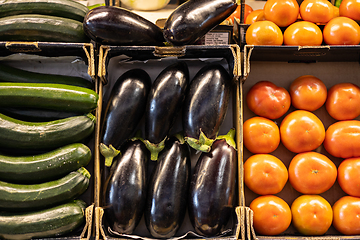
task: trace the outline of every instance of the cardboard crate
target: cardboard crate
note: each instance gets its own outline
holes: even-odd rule
[[[95,85],[95,67],[94,48],[92,44],[88,43],[63,43],[41,42],[0,42],[0,61],[5,64],[21,69],[41,73],[54,74],[81,77],[87,79]],[[85,166],[91,175],[90,183],[88,188],[78,199],[84,200],[88,207],[86,208],[85,215],[86,220],[84,225],[69,235],[56,237],[60,239],[90,239],[92,234],[94,199],[93,193],[94,185],[94,163],[93,159],[94,153],[94,142],[95,130],[92,136],[85,143],[91,150],[93,156],[89,164]],[[93,114],[95,115],[95,109]]]
[[[257,82],[263,80],[268,80],[288,90],[292,81],[303,75],[314,75],[322,80],[328,89],[336,83],[345,82],[350,82],[360,86],[360,81],[359,77],[360,71],[359,64],[360,46],[325,46],[317,47],[255,46],[245,45],[244,48],[243,74],[241,79],[242,83],[241,99],[244,100],[249,89]],[[292,224],[286,231],[278,236],[260,236],[254,230],[252,221],[253,213],[249,206],[252,200],[258,196],[244,185],[246,229],[246,239],[345,239],[359,239],[360,236],[347,236],[340,234],[332,225],[324,236],[304,236],[298,233]],[[332,205],[341,197],[346,195],[342,190],[337,182],[327,191],[320,195],[324,197]],[[288,181],[283,190],[275,195],[284,199],[290,205],[301,194],[294,189]],[[289,151],[280,143],[279,147],[271,154],[277,157],[283,161],[287,168],[291,160],[296,154]],[[327,112],[324,105],[313,113],[321,119],[326,130],[335,121]],[[337,168],[343,159],[332,157],[321,144],[315,151],[323,154],[332,160],[335,164]],[[245,101],[243,107],[243,122],[256,115],[248,109]],[[244,162],[253,154],[242,145]],[[279,127],[283,117],[274,120]],[[288,113],[296,109],[291,106]],[[356,120],[360,120],[359,116]]]
[[[227,114],[224,122],[220,130],[219,134],[224,134],[233,126],[236,130],[236,141],[238,145],[241,137],[239,130],[240,118],[239,84],[240,68],[240,48],[236,45],[191,45],[182,47],[139,47],[101,46],[99,53],[99,67],[98,71],[99,83],[99,93],[102,98],[101,104],[98,108],[99,112],[103,109],[102,105],[106,105],[107,100],[113,85],[119,76],[128,70],[136,67],[141,68],[148,72],[153,81],[164,68],[172,63],[180,60],[184,61],[188,64],[191,80],[194,75],[201,67],[210,62],[217,62],[221,64],[228,70],[232,77],[236,87],[232,93]],[[153,239],[145,226],[143,218],[131,236],[126,235],[110,234],[111,229],[107,228],[101,201],[102,194],[101,177],[100,175],[96,182],[97,186],[95,192],[96,199],[95,206],[95,211],[96,239],[136,238],[147,239]],[[192,230],[190,226],[191,225],[186,216],[183,224],[175,238],[181,238],[185,237],[189,238],[198,237]],[[237,219],[233,218],[227,230],[231,234],[223,237],[224,238],[233,239],[238,237],[240,230],[240,215]],[[99,163],[105,161],[97,150],[98,155],[96,157]],[[178,119],[173,130],[175,132],[180,131]],[[242,203],[241,190],[239,190],[237,201]],[[99,139],[97,139],[96,146],[99,146]],[[193,167],[194,161],[191,162]]]

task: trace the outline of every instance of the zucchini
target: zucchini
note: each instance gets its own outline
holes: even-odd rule
[[[9,239],[26,239],[59,236],[69,233],[75,230],[83,224],[85,220],[85,211],[86,203],[81,200],[76,200],[47,209],[22,213],[18,213],[0,212],[0,238]]]
[[[30,41],[53,42],[71,42],[86,43],[90,42],[89,38],[85,35],[82,22],[66,18],[34,14],[23,14],[19,15],[11,16],[0,18],[0,41]]]
[[[54,110],[40,109],[33,108],[5,107],[0,107],[0,113],[19,120],[34,122],[40,122],[51,121],[60,119],[79,115],[80,114],[70,112],[66,112]]]
[[[35,150],[46,149],[53,149],[72,143],[78,142],[84,139],[93,133],[96,119],[95,116],[90,113],[89,114],[77,116],[46,122],[28,122],[22,121],[0,114],[0,148],[23,149],[31,149]]]
[[[96,108],[99,97],[97,93],[90,89],[62,84],[40,83],[10,83],[0,82],[0,107],[29,107],[43,109],[73,112],[88,113]]]
[[[73,143],[75,144],[70,144],[52,151],[42,154],[26,156],[9,156],[0,154],[0,180],[2,181],[18,183],[37,183],[55,179],[67,174],[68,173],[86,165],[90,162],[92,154],[90,149],[85,145],[81,143]]]
[[[76,171],[73,171],[59,179],[38,184],[17,184],[0,181],[0,209],[18,211],[25,209],[30,210],[45,208],[66,202],[74,199],[84,193],[89,185],[90,174],[83,166]]]
[[[51,74],[47,74],[43,73],[33,72],[16,68],[0,63],[0,82],[12,82],[35,83],[51,83],[64,84],[82,87],[92,89],[95,85],[90,81],[84,78],[71,76]]]
[[[76,20],[82,22],[86,14],[89,10],[87,7],[80,3],[72,0],[2,0],[1,3],[0,13],[0,17],[5,17],[14,15],[25,14],[37,14],[54,16],[67,18]]]

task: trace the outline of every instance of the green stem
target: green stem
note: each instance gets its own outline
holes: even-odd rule
[[[166,136],[161,142],[156,144],[152,143],[151,142],[147,140],[143,140],[144,143],[148,150],[150,151],[151,155],[151,159],[152,161],[156,161],[158,160],[158,156],[160,152],[164,149],[165,145]]]
[[[105,158],[105,166],[110,167],[112,164],[114,156],[115,157],[119,154],[121,154],[119,150],[115,149],[110,143],[109,147],[102,143],[100,145],[100,152]]]
[[[227,143],[227,144],[235,149],[236,149],[236,144],[234,138],[235,140],[235,134],[236,132],[234,128],[231,128],[227,134],[225,135],[221,135],[216,138],[219,139],[224,139]]]
[[[193,148],[198,151],[205,152],[209,152],[213,143],[215,140],[216,139],[211,139],[206,136],[202,131],[200,128],[200,132],[199,139],[197,139],[189,137],[185,137],[185,141]]]
[[[82,167],[80,168],[76,171],[82,174],[89,179],[91,178],[91,174],[90,173],[86,168]]]

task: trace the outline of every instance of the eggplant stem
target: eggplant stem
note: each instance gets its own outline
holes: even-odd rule
[[[102,143],[100,143],[100,152],[105,158],[105,166],[110,167],[112,164],[114,156],[115,157],[119,154],[121,154],[120,151],[115,148],[110,144],[109,147]]]
[[[189,137],[185,137],[186,142],[193,148],[196,150],[203,152],[209,152],[213,143],[215,140],[216,139],[211,139],[207,137],[206,136],[202,131],[200,128],[200,134],[199,139],[197,139]]]
[[[236,133],[234,128],[231,128],[227,134],[225,135],[221,135],[216,138],[217,139],[224,139],[228,145],[232,147],[236,150],[235,136],[235,132]]]
[[[154,143],[152,143],[148,140],[143,140],[144,143],[147,148],[150,152],[151,154],[151,158],[149,158],[153,161],[157,161],[159,153],[163,150],[165,146],[165,142],[167,138],[165,137],[161,142],[156,144]]]

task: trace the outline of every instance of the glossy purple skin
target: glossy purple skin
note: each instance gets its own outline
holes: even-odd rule
[[[163,34],[166,41],[174,45],[189,45],[195,43],[208,32],[222,22],[236,10],[237,6],[234,0],[189,0],[182,4],[171,13],[164,25]]]
[[[141,140],[129,140],[122,148],[122,155],[118,155],[114,160],[114,164],[111,168],[111,171],[109,177],[105,183],[104,190],[104,212],[107,222],[113,231],[124,234],[131,234],[139,223],[143,214],[146,201],[147,181],[147,164],[150,157],[147,149]]]
[[[181,144],[176,137],[171,137],[166,143],[164,150],[160,154],[150,180],[145,213],[145,222],[148,229],[152,236],[156,238],[169,238],[173,237],[181,226],[185,216],[188,195],[188,191],[190,180],[190,173],[191,167],[190,150],[186,143]]]
[[[183,111],[183,126],[184,136],[199,139],[200,128],[208,138],[214,139],[226,115],[230,94],[231,82],[231,78],[228,72],[219,64],[211,64],[213,65],[208,65],[199,70],[190,84],[188,92],[184,102]]]
[[[157,77],[153,83],[149,95],[145,115],[145,139],[152,143],[158,144],[167,137],[168,134],[175,121],[176,117],[180,111],[184,100],[189,81],[189,71],[186,63],[179,61],[179,62],[172,64],[164,69]]]
[[[227,144],[225,140],[216,140],[213,144],[210,153],[202,153],[196,165],[191,181],[189,193],[189,200],[188,211],[191,222],[196,232],[201,235],[208,237],[216,236],[227,224],[234,210],[235,191],[237,162],[236,157],[236,150]]]
[[[131,137],[144,114],[148,95],[151,87],[151,80],[149,75],[142,69],[132,69],[121,75],[113,86],[104,114],[104,120],[102,126],[101,142],[108,146],[110,144],[117,149],[128,139]]]
[[[102,44],[115,45],[138,46],[147,46],[149,45],[160,46],[164,45],[165,39],[164,41],[162,30],[155,24],[135,13],[123,8],[112,6],[102,6],[90,10],[86,15],[83,22],[83,28],[86,35],[94,41]]]

